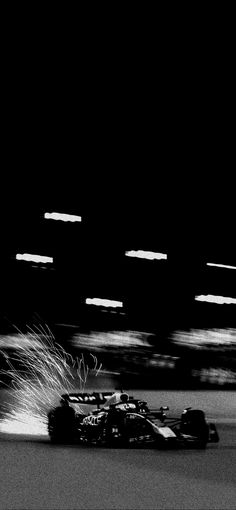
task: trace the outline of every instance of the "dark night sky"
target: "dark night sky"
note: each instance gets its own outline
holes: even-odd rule
[[[221,318],[231,323],[236,312],[218,306],[200,305],[193,302],[194,292],[217,293],[236,297],[235,271],[205,270],[206,260],[236,265],[235,240],[235,186],[229,174],[235,166],[231,124],[232,110],[232,80],[225,56],[221,51],[207,52],[199,47],[188,53],[187,45],[182,45],[180,52],[173,46],[163,49],[163,44],[149,52],[135,46],[117,48],[114,53],[103,40],[103,51],[84,40],[76,47],[71,38],[71,52],[61,46],[36,44],[33,51],[27,41],[12,47],[6,62],[2,144],[1,221],[0,239],[1,243],[1,315],[15,313],[22,316],[28,310],[73,321],[84,312],[79,303],[88,293],[125,299],[135,322],[142,317],[144,326],[161,324],[164,329],[208,319],[213,323]],[[14,261],[15,252],[51,253],[55,261],[55,271],[38,270]],[[123,252],[130,249],[143,249],[168,252],[168,262],[152,263],[124,258]],[[45,209],[82,215],[83,224],[74,225],[42,221],[41,216]]]

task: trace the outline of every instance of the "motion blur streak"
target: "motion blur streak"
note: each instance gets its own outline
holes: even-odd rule
[[[53,258],[51,257],[38,255],[34,254],[25,253],[23,254],[16,254],[16,260],[23,261],[41,263],[53,263]]]
[[[195,300],[198,301],[213,303],[220,304],[236,304],[236,298],[227,297],[223,296],[219,296],[213,295],[207,294],[209,295],[200,295],[195,297]]]
[[[223,268],[236,270],[236,266],[227,265],[223,264],[211,263],[207,263],[207,266],[211,266],[216,267]]]
[[[123,307],[123,303],[119,301],[106,299],[96,298],[87,298],[86,300],[86,304],[91,305],[107,307],[115,308],[118,307]]]
[[[174,343],[181,344],[191,345],[191,347],[196,348],[213,347],[214,345],[219,346],[219,345],[226,348],[229,347],[231,348],[236,347],[236,328],[223,328],[201,329],[193,329],[193,328],[188,331],[182,330],[176,331],[169,336]]]
[[[5,411],[4,418],[0,420],[0,432],[7,432],[25,434],[46,434],[47,414],[50,408],[54,406],[61,394],[72,391],[79,387],[80,391],[84,391],[89,371],[93,370],[97,376],[102,366],[97,367],[98,362],[96,356],[90,354],[92,365],[90,369],[83,356],[74,358],[68,353],[57,342],[46,324],[45,329],[41,327],[29,328],[28,336],[31,340],[31,343],[25,341],[25,335],[19,331],[18,344],[15,348],[15,355],[9,356],[5,351],[1,351],[9,368],[0,370],[0,376],[8,376],[12,380],[7,386],[12,390],[13,402],[4,405]]]
[[[140,250],[131,250],[125,252],[125,255],[129,257],[141,258],[151,260],[157,259],[155,260],[167,260],[167,254],[160,253],[156,252]]]
[[[81,216],[67,214],[52,212],[54,213],[45,213],[44,216],[45,219],[57,220],[67,222],[81,222],[82,220]]]

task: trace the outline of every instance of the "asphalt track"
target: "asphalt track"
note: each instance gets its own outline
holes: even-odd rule
[[[233,418],[228,422],[220,416],[218,426],[221,442],[217,445],[212,444],[205,450],[189,450],[161,451],[149,449],[115,449],[60,445],[51,445],[47,438],[18,435],[0,434],[0,508],[5,510],[16,509],[158,509],[236,509],[236,424]],[[205,394],[205,399],[212,401],[214,394],[209,395]],[[217,395],[219,405],[218,414],[223,407]],[[179,394],[174,398],[182,400],[183,395]],[[174,395],[168,394],[168,404]],[[195,395],[201,400],[203,396]],[[234,397],[233,392],[229,399]]]

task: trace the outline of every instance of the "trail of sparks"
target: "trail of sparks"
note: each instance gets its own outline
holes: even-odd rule
[[[0,370],[0,376],[6,375],[11,379],[11,383],[7,385],[11,390],[13,402],[4,404],[4,419],[0,419],[0,431],[4,432],[20,434],[47,435],[47,414],[50,409],[55,406],[63,393],[75,391],[84,391],[89,373],[94,372],[96,377],[101,369],[101,364],[97,369],[98,361],[95,355],[90,354],[93,364],[91,368],[86,363],[83,355],[74,359],[65,349],[56,342],[54,337],[47,325],[41,326],[28,327],[27,337],[32,341],[30,343],[20,341],[26,337],[18,328],[19,344],[13,356],[9,357],[5,352],[1,351],[7,362],[7,369]],[[20,368],[15,369],[14,362]]]

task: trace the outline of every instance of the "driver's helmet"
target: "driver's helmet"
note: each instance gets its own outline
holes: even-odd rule
[[[129,398],[129,395],[126,393],[121,393],[120,397],[120,401],[123,403],[124,403],[128,402]]]

